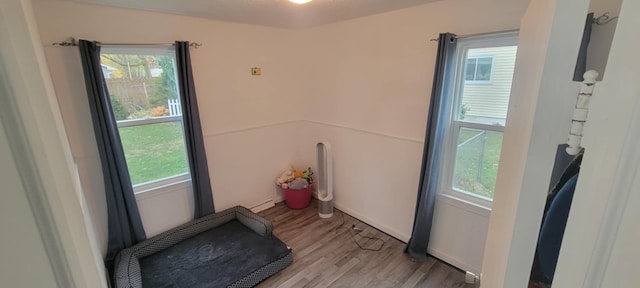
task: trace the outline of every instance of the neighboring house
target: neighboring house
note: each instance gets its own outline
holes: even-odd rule
[[[504,119],[506,119],[511,89],[511,81],[514,71],[517,48],[516,46],[501,47],[476,49],[470,49],[468,55],[466,68],[464,88],[463,107],[466,111],[466,117],[496,118],[499,122],[504,124]]]
[[[101,64],[102,72],[104,76],[105,79],[110,79],[112,78],[110,72],[111,71],[116,71],[117,69],[113,67],[103,64]]]
[[[161,77],[162,75],[163,69],[161,68],[150,68],[151,77]]]

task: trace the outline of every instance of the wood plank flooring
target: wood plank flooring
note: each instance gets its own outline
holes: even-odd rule
[[[271,287],[423,287],[444,288],[448,287],[473,288],[473,284],[464,284],[464,273],[433,257],[422,263],[413,262],[403,252],[406,244],[377,230],[348,215],[336,210],[333,217],[329,219],[323,219],[318,216],[317,204],[314,200],[309,207],[301,210],[291,210],[283,203],[279,203],[274,207],[258,213],[274,224],[274,234],[293,249],[294,262],[291,266],[261,283],[258,287],[262,288]],[[381,238],[384,243],[380,251],[368,251],[360,249],[352,239],[352,235],[364,248],[375,249],[380,247],[382,241],[360,238],[364,236]],[[359,233],[352,230],[352,224],[364,230]]]

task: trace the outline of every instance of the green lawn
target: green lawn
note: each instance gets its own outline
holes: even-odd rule
[[[161,123],[127,127],[119,129],[132,182],[133,185],[171,176],[188,173],[189,169],[186,157],[186,150],[183,138],[183,132],[180,123],[176,122],[170,122],[168,123]]]
[[[457,151],[453,181],[454,187],[480,195],[492,198],[494,192],[503,135],[501,132],[487,131],[485,135],[480,135],[483,131],[463,128],[460,132],[458,140],[458,145],[468,140],[471,140],[459,147]],[[473,139],[471,139],[475,136],[479,136]]]

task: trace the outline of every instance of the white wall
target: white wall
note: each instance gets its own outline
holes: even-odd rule
[[[26,191],[22,185],[20,178],[3,126],[0,120],[0,162],[2,166],[0,176],[0,182],[3,186],[0,203],[0,227],[2,234],[0,245],[0,257],[5,260],[0,262],[0,277],[6,287],[58,287],[50,262],[37,226],[26,196]]]
[[[310,163],[315,163],[315,141],[330,141],[335,155],[335,200],[336,206],[399,239],[405,241],[409,239],[414,215],[427,113],[436,55],[437,43],[428,40],[443,32],[452,32],[460,35],[516,29],[529,1],[481,1],[450,0],[436,2],[416,7],[298,31],[296,35],[302,42],[301,68],[305,90],[305,119],[310,122],[301,147],[301,158]],[[479,272],[481,268],[487,220],[477,223],[477,214],[463,212],[458,218],[434,228],[430,252],[449,257],[445,259],[464,269]],[[453,240],[443,236],[448,226],[457,229],[478,229],[477,237]],[[450,202],[439,201],[436,219],[449,218]]]
[[[170,43],[178,39],[203,43],[202,47],[191,50],[193,68],[216,209],[221,210],[236,205],[252,206],[270,198],[277,198],[274,180],[293,160],[294,143],[291,121],[300,119],[301,87],[294,77],[298,72],[292,60],[297,52],[292,46],[286,30],[220,22],[188,17],[74,3],[67,1],[40,1],[34,4],[44,47],[58,97],[74,158],[81,172],[81,178],[103,253],[106,248],[106,209],[101,171],[92,128],[77,48],[52,47],[50,43],[64,40],[71,36],[96,41],[122,43]],[[190,194],[182,190],[170,193],[140,197],[143,221],[150,236],[191,219],[192,209]],[[262,67],[263,76],[250,76],[250,67]],[[167,208],[172,208],[172,214],[167,216]]]
[[[640,204],[638,195],[640,152],[637,147],[640,139],[640,84],[637,80],[637,74],[630,71],[630,67],[640,66],[640,60],[636,55],[640,45],[640,39],[636,37],[640,19],[636,16],[640,11],[640,1],[623,1],[621,11],[621,15],[612,44],[607,66],[607,75],[602,82],[597,84],[591,101],[588,121],[584,132],[583,145],[586,149],[564,237],[554,283],[558,287],[637,287],[637,274],[640,256],[637,241],[640,231],[638,224]]]
[[[333,153],[334,167],[334,197],[336,207],[355,217],[360,219],[395,237],[405,241],[409,239],[412,228],[422,150],[422,142],[417,140],[409,139],[341,126],[337,126],[319,122],[304,122],[305,129],[300,134],[300,152],[298,156],[310,163],[315,163],[316,143],[323,141],[329,142]]]
[[[436,2],[411,8],[299,31],[299,38],[303,39],[302,71],[306,72],[304,79],[307,92],[306,119],[319,122],[338,124],[364,130],[414,139],[423,140],[437,46],[436,42],[428,41],[443,32],[452,32],[460,35],[516,29],[529,1],[505,1],[499,0],[485,1],[449,0]]]
[[[637,219],[640,219],[640,193],[629,193],[628,198],[624,199],[627,201],[618,229],[619,229],[611,248],[610,257],[606,264],[606,269],[602,282],[601,287],[633,287],[637,285],[637,279],[636,277],[637,269],[640,265],[640,247],[637,243],[637,239],[640,239],[640,230],[637,224]],[[633,186],[626,192],[633,191],[640,191],[640,170],[637,170],[633,181]]]
[[[546,198],[557,145],[566,141],[571,116],[579,86],[571,81],[589,0],[542,0],[532,1],[522,21],[514,80],[497,181],[483,265],[482,287],[526,287],[529,277],[539,229]]]
[[[3,191],[2,210],[3,228],[8,225],[2,237],[3,245],[3,262],[11,266],[1,271],[12,274],[5,277],[20,282],[12,286],[28,285],[48,287],[106,287],[103,264],[91,226],[85,221],[88,214],[71,154],[42,48],[38,44],[40,40],[30,0],[9,0],[0,2],[0,98],[0,116],[3,128],[3,141],[9,142],[10,152],[3,142],[2,183],[8,185],[8,191]],[[51,279],[51,270],[55,277],[55,284]],[[15,247],[5,241],[17,242]],[[20,254],[25,255],[29,259],[20,259]],[[14,249],[5,255],[5,249]],[[36,228],[40,235],[33,235]]]

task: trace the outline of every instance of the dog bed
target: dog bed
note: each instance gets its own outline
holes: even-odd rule
[[[132,247],[122,250],[116,259],[115,266],[115,279],[117,288],[167,287],[192,287],[196,288],[223,287],[252,287],[285,268],[292,263],[292,251],[285,244],[272,234],[272,223],[240,205],[236,207],[195,220],[146,240]]]

